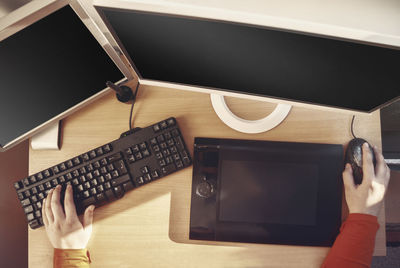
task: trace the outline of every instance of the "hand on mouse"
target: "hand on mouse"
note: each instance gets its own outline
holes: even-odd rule
[[[60,202],[60,196],[61,186],[59,185],[54,189],[53,189],[48,193],[47,198],[43,200],[42,211],[42,215],[47,235],[54,248],[63,249],[85,249],[92,233],[92,226],[94,205],[90,206],[85,210],[83,218],[83,225],[80,221],[77,215],[73,198],[73,193],[72,186],[68,185],[66,189],[64,202],[65,214]]]
[[[377,216],[381,208],[384,197],[390,177],[390,170],[386,164],[383,155],[378,150],[376,146],[374,146],[374,150],[376,161],[376,168],[374,171],[374,166],[372,160],[372,154],[369,149],[367,143],[364,143],[362,147],[362,159],[363,179],[361,185],[355,185],[353,177],[352,169],[350,164],[346,164],[345,170],[343,172],[343,177],[346,201],[349,208],[349,213],[356,213],[369,214],[375,216]]]

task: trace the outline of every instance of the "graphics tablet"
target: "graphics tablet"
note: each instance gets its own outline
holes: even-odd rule
[[[341,174],[343,167],[343,145],[240,140],[203,138],[196,138],[194,146],[194,159],[190,222],[190,239],[203,240],[282,244],[322,246],[332,245],[338,233],[341,222],[342,181]]]

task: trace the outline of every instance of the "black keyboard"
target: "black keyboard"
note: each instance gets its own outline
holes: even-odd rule
[[[87,206],[94,205],[98,207],[122,197],[126,192],[175,172],[191,165],[192,161],[175,118],[170,118],[142,129],[135,129],[133,133],[125,133],[118,139],[35,174],[14,183],[17,194],[26,215],[29,225],[33,230],[43,225],[41,212],[42,202],[50,190],[58,185],[62,185],[61,200],[63,204],[63,194],[68,182],[73,186],[74,194],[74,199],[78,214],[82,214]]]

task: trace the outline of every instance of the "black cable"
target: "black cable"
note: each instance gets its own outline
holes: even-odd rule
[[[138,81],[136,88],[133,98],[132,103],[130,114],[129,123],[129,130],[132,130],[133,126],[132,125],[132,118],[134,105],[136,100],[136,95],[137,97],[138,89],[140,84]]]
[[[354,123],[355,115],[353,115],[351,123],[351,131],[353,138],[357,138],[356,137],[354,133],[353,128]]]

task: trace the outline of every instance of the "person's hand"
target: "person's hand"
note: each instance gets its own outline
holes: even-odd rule
[[[85,249],[92,233],[92,226],[94,206],[92,205],[85,209],[83,220],[83,225],[80,221],[77,215],[73,198],[73,193],[72,186],[68,185],[66,189],[64,202],[65,214],[60,202],[60,195],[61,187],[59,184],[57,187],[49,192],[47,198],[43,200],[42,211],[42,216],[47,234],[50,241],[54,248],[63,249]]]
[[[390,170],[386,164],[383,156],[378,150],[376,146],[374,146],[374,152],[376,160],[376,165],[375,170],[372,159],[372,154],[368,148],[368,144],[364,143],[362,147],[362,153],[363,157],[362,159],[363,179],[361,185],[355,185],[351,165],[347,163],[344,171],[343,172],[343,177],[345,192],[345,197],[350,213],[359,213],[377,216],[381,208],[384,197],[390,177]]]

